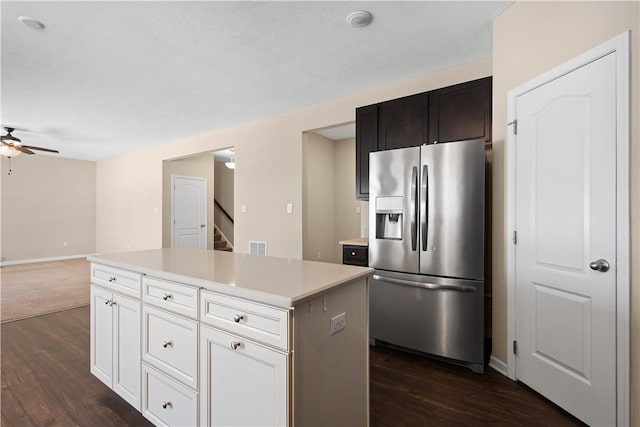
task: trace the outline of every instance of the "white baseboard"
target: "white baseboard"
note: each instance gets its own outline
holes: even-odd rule
[[[0,266],[6,266],[22,264],[34,263],[55,261],[68,260],[73,259],[86,258],[87,256],[96,255],[96,252],[91,254],[81,254],[65,256],[53,257],[42,258],[34,259],[29,259],[10,261],[4,261],[0,262]]]
[[[507,364],[499,359],[498,359],[493,356],[490,357],[489,367],[493,368],[496,371],[503,375],[508,377],[508,373]]]

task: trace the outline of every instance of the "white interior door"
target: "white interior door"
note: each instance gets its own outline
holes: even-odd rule
[[[172,241],[172,247],[189,248],[199,248],[206,249],[207,223],[207,183],[205,178],[178,176],[172,176],[172,214],[173,218]]]
[[[515,337],[517,341],[516,377],[589,425],[616,425],[616,158],[616,58],[613,52],[516,97],[515,102],[517,133],[515,140],[515,229],[518,235],[515,250]]]

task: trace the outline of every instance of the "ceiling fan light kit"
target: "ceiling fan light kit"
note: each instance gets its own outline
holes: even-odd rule
[[[58,150],[21,144],[21,140],[11,134],[15,129],[11,127],[4,127],[7,134],[2,136],[0,139],[0,155],[7,157],[15,157],[21,153],[30,154],[36,154],[31,150],[36,150],[54,153],[59,153]]]

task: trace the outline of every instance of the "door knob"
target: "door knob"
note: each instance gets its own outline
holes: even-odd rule
[[[205,228],[206,226],[206,224],[201,224],[200,226],[201,228]]]
[[[596,271],[605,272],[609,270],[610,269],[610,265],[609,264],[606,260],[602,259],[598,259],[598,260],[591,262],[589,266],[592,270]]]

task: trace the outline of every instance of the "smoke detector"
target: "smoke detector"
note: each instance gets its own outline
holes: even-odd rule
[[[372,20],[372,16],[369,12],[361,10],[351,12],[347,17],[346,20],[351,26],[356,27],[363,27],[369,25]]]

